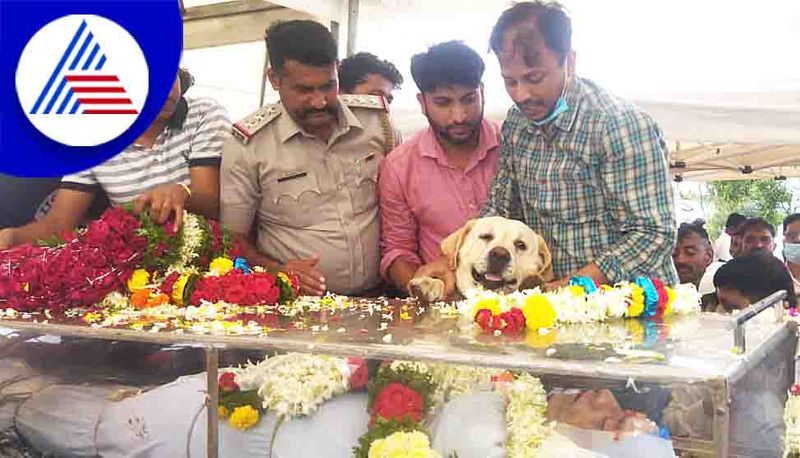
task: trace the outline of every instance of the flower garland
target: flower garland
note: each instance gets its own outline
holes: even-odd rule
[[[384,458],[402,456],[437,457],[438,455],[431,449],[427,434],[422,424],[424,416],[433,409],[433,396],[436,386],[431,373],[424,363],[406,362],[395,361],[389,365],[381,366],[376,375],[368,384],[368,408],[370,415],[369,430],[359,440],[359,444],[354,450],[354,457],[359,458]]]
[[[546,421],[547,399],[544,387],[538,379],[525,373],[516,376],[505,370],[443,364],[429,364],[415,362],[397,361],[380,368],[376,377],[369,384],[370,399],[368,405],[371,415],[369,431],[359,439],[359,444],[354,451],[355,458],[382,458],[407,456],[432,457],[441,456],[431,448],[430,441],[425,430],[425,415],[433,410],[434,406],[439,405],[475,390],[489,391],[494,390],[504,395],[507,401],[507,453],[512,458],[534,457],[555,426]]]
[[[167,271],[198,271],[205,268],[199,261],[235,254],[240,250],[231,241],[231,235],[217,223],[185,212],[183,225],[176,229],[171,222],[160,226],[145,212],[135,215],[127,208],[110,208],[97,220],[90,223],[85,230],[54,237],[40,245],[27,244],[0,252],[0,267],[6,271],[0,277],[0,307],[24,312],[41,311],[62,311],[74,307],[83,307],[99,303],[110,293],[126,291],[138,293],[135,303],[139,306],[153,305],[163,303],[163,298],[153,302],[141,289]]]
[[[784,456],[796,458],[800,456],[800,384],[795,384],[789,391],[784,413],[785,428],[784,445]]]
[[[272,411],[282,420],[310,415],[324,402],[347,391],[361,389],[366,385],[367,377],[366,363],[363,359],[353,358],[348,359],[319,355],[291,353],[269,358],[262,362],[224,372],[219,377],[220,400],[218,410],[220,419],[227,419],[230,426],[237,429],[246,430],[257,424],[262,411]]]
[[[457,306],[462,314],[470,318],[485,332],[497,335],[504,334],[517,335],[525,329],[531,332],[552,328],[560,324],[600,322],[610,318],[661,317],[675,314],[682,315],[700,313],[700,297],[693,285],[680,285],[674,288],[668,287],[658,280],[641,277],[632,283],[621,283],[612,287],[607,285],[598,286],[589,277],[573,277],[569,285],[554,292],[543,293],[538,289],[512,293],[507,295],[491,291],[477,290],[466,293],[467,299]]]
[[[538,379],[526,373],[522,373],[514,378],[507,388],[508,403],[506,412],[507,428],[507,452],[510,457],[529,457],[536,456],[542,444],[552,432],[554,425],[546,421],[547,397],[544,387]]]

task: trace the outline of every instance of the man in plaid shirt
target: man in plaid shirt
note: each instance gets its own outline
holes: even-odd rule
[[[504,122],[498,171],[481,216],[497,215],[522,220],[545,238],[552,252],[555,281],[546,286],[553,287],[564,285],[572,275],[590,276],[600,283],[616,283],[644,275],[658,278],[668,284],[678,283],[671,257],[675,239],[674,205],[668,172],[667,149],[661,132],[653,119],[640,109],[611,95],[590,81],[575,76],[575,56],[571,48],[571,20],[558,3],[536,1],[518,3],[503,13],[493,29],[489,45],[498,57],[507,92],[515,103]],[[447,292],[452,291],[452,275],[446,272],[445,263],[436,262],[423,268],[416,274],[443,278]]]

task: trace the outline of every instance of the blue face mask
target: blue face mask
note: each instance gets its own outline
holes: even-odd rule
[[[565,96],[566,89],[567,83],[567,76],[565,73],[564,85],[561,93],[557,100],[551,113],[544,118],[540,120],[531,120],[530,122],[537,126],[542,126],[546,125],[550,123],[569,108]]]
[[[783,254],[786,261],[796,264],[800,265],[800,243],[784,243],[783,248]]]

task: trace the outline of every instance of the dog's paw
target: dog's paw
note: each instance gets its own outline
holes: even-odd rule
[[[443,299],[445,286],[443,281],[439,279],[430,277],[414,277],[409,283],[408,288],[410,296],[417,298],[421,301],[427,303],[435,302]]]

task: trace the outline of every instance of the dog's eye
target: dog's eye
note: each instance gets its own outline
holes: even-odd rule
[[[482,234],[478,237],[482,240],[489,242],[493,240],[493,235],[490,233],[484,233],[486,234]]]
[[[514,242],[514,244],[515,248],[520,251],[525,251],[527,248],[527,246],[525,242],[521,240],[518,240]]]

